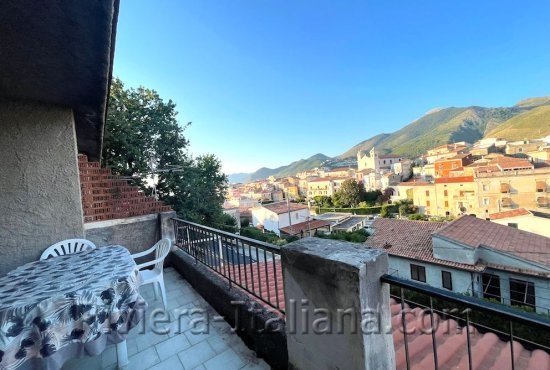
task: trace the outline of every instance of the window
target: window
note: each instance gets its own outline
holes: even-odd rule
[[[534,284],[531,282],[520,280],[510,278],[510,295],[511,305],[518,306],[527,306],[535,309],[535,303]]]
[[[490,274],[482,274],[483,298],[495,299],[501,303],[500,281],[499,276]]]
[[[417,265],[412,264],[410,265],[411,271],[411,279],[423,282],[427,282],[426,281],[425,267]]]
[[[426,201],[426,206],[429,207],[430,207],[430,201],[428,201],[430,200]]]
[[[430,195],[429,190],[425,190],[427,191],[425,192],[426,196],[429,196]]]
[[[489,185],[487,184],[483,184],[482,187],[483,191],[485,192],[489,191]]]
[[[449,206],[449,202],[447,201],[444,202],[446,208],[450,207]]]
[[[448,196],[448,190],[444,190],[444,196]]]
[[[503,193],[509,193],[510,191],[510,187],[509,183],[502,183],[500,184],[501,188],[500,192]]]
[[[442,271],[442,286],[447,289],[452,290],[452,277],[451,272],[447,271]]]
[[[546,185],[545,181],[536,181],[536,191],[539,192],[544,192],[546,189]]]
[[[490,203],[489,198],[483,198],[483,205],[488,206]]]

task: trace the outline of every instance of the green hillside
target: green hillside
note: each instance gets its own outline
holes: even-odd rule
[[[490,131],[485,135],[488,137],[496,137],[511,140],[518,140],[538,138],[550,135],[550,105],[543,105],[524,112],[504,122]],[[550,104],[550,97],[547,102]]]
[[[337,158],[344,158],[355,157],[359,150],[364,150],[368,151],[373,147],[378,147],[378,144],[383,141],[386,137],[391,134],[380,134],[368,139],[363,141],[348,150],[339,156]]]
[[[378,135],[360,143],[344,153],[339,157],[344,158],[354,156],[358,149],[368,150],[374,145],[380,152],[392,153],[411,158],[417,157],[429,149],[443,144],[462,141],[472,143],[484,137],[486,130],[497,126],[520,112],[522,107],[500,108],[467,107],[463,108],[451,107],[431,111],[403,128],[391,134]]]
[[[273,169],[266,168],[264,167],[251,174],[248,181],[252,181],[266,178],[272,175],[279,177],[288,176],[295,176],[296,173],[311,169],[316,167],[320,167],[321,163],[331,158],[323,154],[319,153],[307,159],[301,159],[290,164],[286,166],[283,166]]]

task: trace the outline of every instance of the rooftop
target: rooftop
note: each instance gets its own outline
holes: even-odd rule
[[[322,220],[318,220],[312,219],[313,220],[293,224],[289,226],[281,228],[280,231],[286,234],[291,235],[299,235],[303,233],[307,233],[310,230],[314,230],[325,227],[330,226],[331,222]]]
[[[282,202],[278,202],[269,204],[262,205],[262,207],[268,210],[277,214],[282,214],[295,211],[303,210],[308,208],[307,206],[302,204],[283,201]]]
[[[482,246],[509,253],[528,260],[550,266],[550,256],[548,252],[550,249],[550,238],[539,235],[507,226],[480,219],[472,216],[462,216],[438,230],[433,234],[439,237],[457,242],[472,248],[477,248]]]
[[[334,226],[334,229],[347,229],[356,225],[366,220],[368,216],[352,216],[338,224]]]
[[[456,183],[473,182],[474,180],[473,176],[459,176],[455,177],[436,178],[434,183]]]
[[[433,258],[432,234],[445,227],[447,223],[437,222],[402,220],[384,218],[380,218],[375,220],[371,226],[374,232],[365,243],[366,246],[385,250],[391,255],[399,257],[403,257],[440,265],[450,266],[471,271],[481,271],[485,267],[481,265],[471,265]]]
[[[517,208],[519,209],[514,209],[500,212],[491,214],[490,213],[489,218],[492,220],[501,219],[505,218],[522,216],[531,215],[531,212],[523,208]]]

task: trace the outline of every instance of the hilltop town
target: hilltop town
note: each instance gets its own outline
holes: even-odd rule
[[[353,179],[368,192],[379,191],[390,196],[384,203],[390,204],[406,200],[414,205],[416,212],[426,218],[434,217],[450,219],[466,214],[508,225],[518,227],[518,220],[522,220],[520,228],[545,235],[545,224],[550,222],[549,194],[550,188],[550,137],[527,139],[519,141],[508,141],[496,138],[486,138],[474,143],[460,142],[438,146],[415,158],[407,158],[392,154],[381,154],[373,147],[369,152],[359,151],[354,166],[333,168],[323,167],[315,168],[282,178],[271,176],[263,180],[231,185],[226,196],[225,211],[253,220],[253,210],[266,203],[288,201],[301,203],[309,210],[294,222],[282,220],[282,227],[305,222],[311,219],[321,219],[319,197],[334,197],[346,180]],[[291,208],[282,207],[287,214]]]

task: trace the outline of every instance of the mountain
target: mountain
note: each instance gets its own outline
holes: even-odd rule
[[[417,157],[431,148],[444,144],[462,141],[472,143],[485,137],[509,135],[511,139],[515,139],[519,132],[530,137],[538,137],[550,134],[550,125],[547,124],[549,115],[550,96],[526,99],[511,107],[489,108],[476,106],[462,107],[436,108],[432,110],[403,128],[391,134],[380,134],[363,141],[341,154],[338,158],[354,157],[358,150],[370,150],[374,145],[381,153],[392,153],[411,158]],[[499,132],[499,127],[506,131]]]
[[[386,134],[382,133],[384,134],[379,134],[369,139],[365,140],[354,146],[339,156],[339,158],[344,158],[355,157],[359,150],[369,150],[373,147],[378,147],[379,144],[391,134]]]
[[[509,140],[518,140],[538,138],[544,137],[550,134],[550,99],[548,101],[549,105],[545,105],[537,107],[522,113],[506,121],[488,132],[487,136],[501,138]]]
[[[249,173],[236,173],[232,174],[229,174],[228,177],[228,182],[232,184],[241,183],[246,182],[248,179],[250,175]]]
[[[291,176],[295,176],[296,173],[311,169],[318,167],[324,162],[331,158],[321,153],[318,153],[306,159],[301,159],[292,163],[288,165],[279,167],[274,169],[265,168],[261,168],[255,172],[250,175],[248,181],[252,181],[266,178],[272,175],[278,177]]]
[[[391,133],[382,133],[362,141],[335,158],[330,158],[322,154],[317,154],[307,159],[294,162],[289,165],[272,169],[263,167],[251,174],[235,174],[229,175],[230,182],[244,182],[267,178],[272,175],[279,177],[294,175],[299,172],[324,165],[330,167],[348,158],[355,158],[359,150],[369,150],[374,146],[380,153],[391,153],[410,158],[418,157],[429,149],[444,144],[462,141],[473,143],[481,138],[496,137],[511,140],[521,140],[525,138],[537,138],[550,135],[550,97],[533,97],[521,101],[511,107],[490,108],[477,106],[463,107],[433,108],[421,117],[395,132]]]

